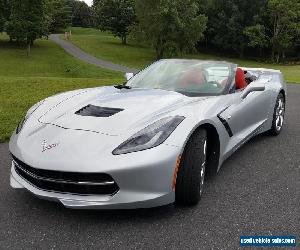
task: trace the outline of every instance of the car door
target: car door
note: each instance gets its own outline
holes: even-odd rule
[[[243,90],[238,91],[232,94],[232,103],[224,111],[219,114],[219,117],[225,126],[227,126],[227,130],[231,138],[230,148],[255,134],[263,125],[266,122],[270,108],[270,101],[267,94],[268,90],[267,89],[263,90],[255,91],[250,92],[246,97],[245,93],[250,85]]]

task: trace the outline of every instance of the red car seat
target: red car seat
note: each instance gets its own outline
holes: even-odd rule
[[[245,76],[244,72],[241,68],[237,68],[236,73],[235,82],[236,80],[236,89],[242,89],[246,87],[247,85],[245,78]]]

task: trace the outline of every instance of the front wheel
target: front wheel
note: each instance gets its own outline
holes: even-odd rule
[[[273,117],[272,126],[269,132],[270,132],[270,134],[275,136],[279,135],[282,130],[283,125],[284,121],[285,111],[285,99],[282,93],[280,93],[277,98],[276,103],[274,108],[274,112]]]
[[[175,200],[177,204],[184,205],[196,205],[199,201],[203,192],[204,184],[207,150],[207,134],[206,130],[202,129],[198,129],[191,137],[186,146],[182,155],[176,183],[175,192]]]

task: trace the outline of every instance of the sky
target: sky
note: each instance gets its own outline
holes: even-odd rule
[[[84,2],[86,2],[90,7],[92,5],[92,1],[94,0],[84,0]]]

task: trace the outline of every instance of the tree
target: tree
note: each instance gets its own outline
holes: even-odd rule
[[[68,0],[68,4],[71,8],[72,14],[72,26],[83,27],[90,27],[92,24],[92,18],[91,9],[85,2],[76,0]]]
[[[27,46],[27,50],[28,56],[30,53],[30,49],[33,44],[35,40],[41,37],[46,34],[45,22],[46,18],[45,17],[45,4],[44,0],[21,0],[23,1],[15,0],[11,0],[11,12],[10,19],[7,24],[6,30],[11,39],[15,39],[19,42],[25,42]]]
[[[94,2],[94,7],[95,13],[96,23],[99,28],[104,31],[111,31],[113,35],[114,35],[120,38],[123,44],[126,44],[128,35],[130,31],[128,30],[135,21],[135,17],[134,0],[99,0]]]
[[[0,0],[0,31],[1,33],[4,29],[4,25],[6,20],[4,14],[4,10],[5,12],[4,7],[4,1],[2,0]]]
[[[3,32],[5,27],[5,24],[9,17],[10,13],[10,11],[9,0],[0,0],[0,32]]]
[[[165,56],[175,55],[179,52],[183,53],[194,49],[197,41],[201,38],[206,27],[207,18],[203,15],[199,14],[199,6],[195,0],[152,0],[146,1],[140,0],[136,0],[136,12],[139,23],[139,32],[142,34],[143,40],[149,43],[155,48],[158,60],[159,59]]]
[[[65,29],[69,26],[71,26],[72,20],[72,11],[71,6],[69,6],[67,1],[65,0],[47,0],[47,6],[48,26],[49,32],[58,32]]]
[[[244,32],[245,28],[256,24],[256,17],[263,11],[261,10],[265,8],[267,0],[254,0],[250,1],[244,0],[199,0],[201,3],[201,8],[205,10],[205,12],[208,17],[208,28],[206,34],[205,32],[206,39],[210,44],[223,50],[228,50],[233,51],[237,53],[243,58],[244,51],[247,46],[247,38]]]
[[[270,21],[270,27],[272,50],[272,59],[278,63],[280,60],[280,58],[285,58],[285,51],[290,48],[292,48],[296,45],[295,42],[297,40],[297,36],[299,36],[300,24],[300,4],[299,0],[269,0],[268,5],[268,9]]]
[[[268,47],[269,43],[268,42],[268,38],[266,34],[266,30],[264,25],[258,24],[257,24],[253,26],[246,27],[244,31],[244,35],[248,38],[248,46],[255,48],[259,48],[260,54],[261,57],[262,55],[262,49]]]
[[[204,32],[207,27],[207,18],[204,14],[199,14],[199,7],[197,1],[191,0],[181,0],[177,2],[177,9],[179,20],[177,31],[177,39],[179,47],[179,51],[182,53],[191,52],[195,47],[196,42],[204,38]]]

